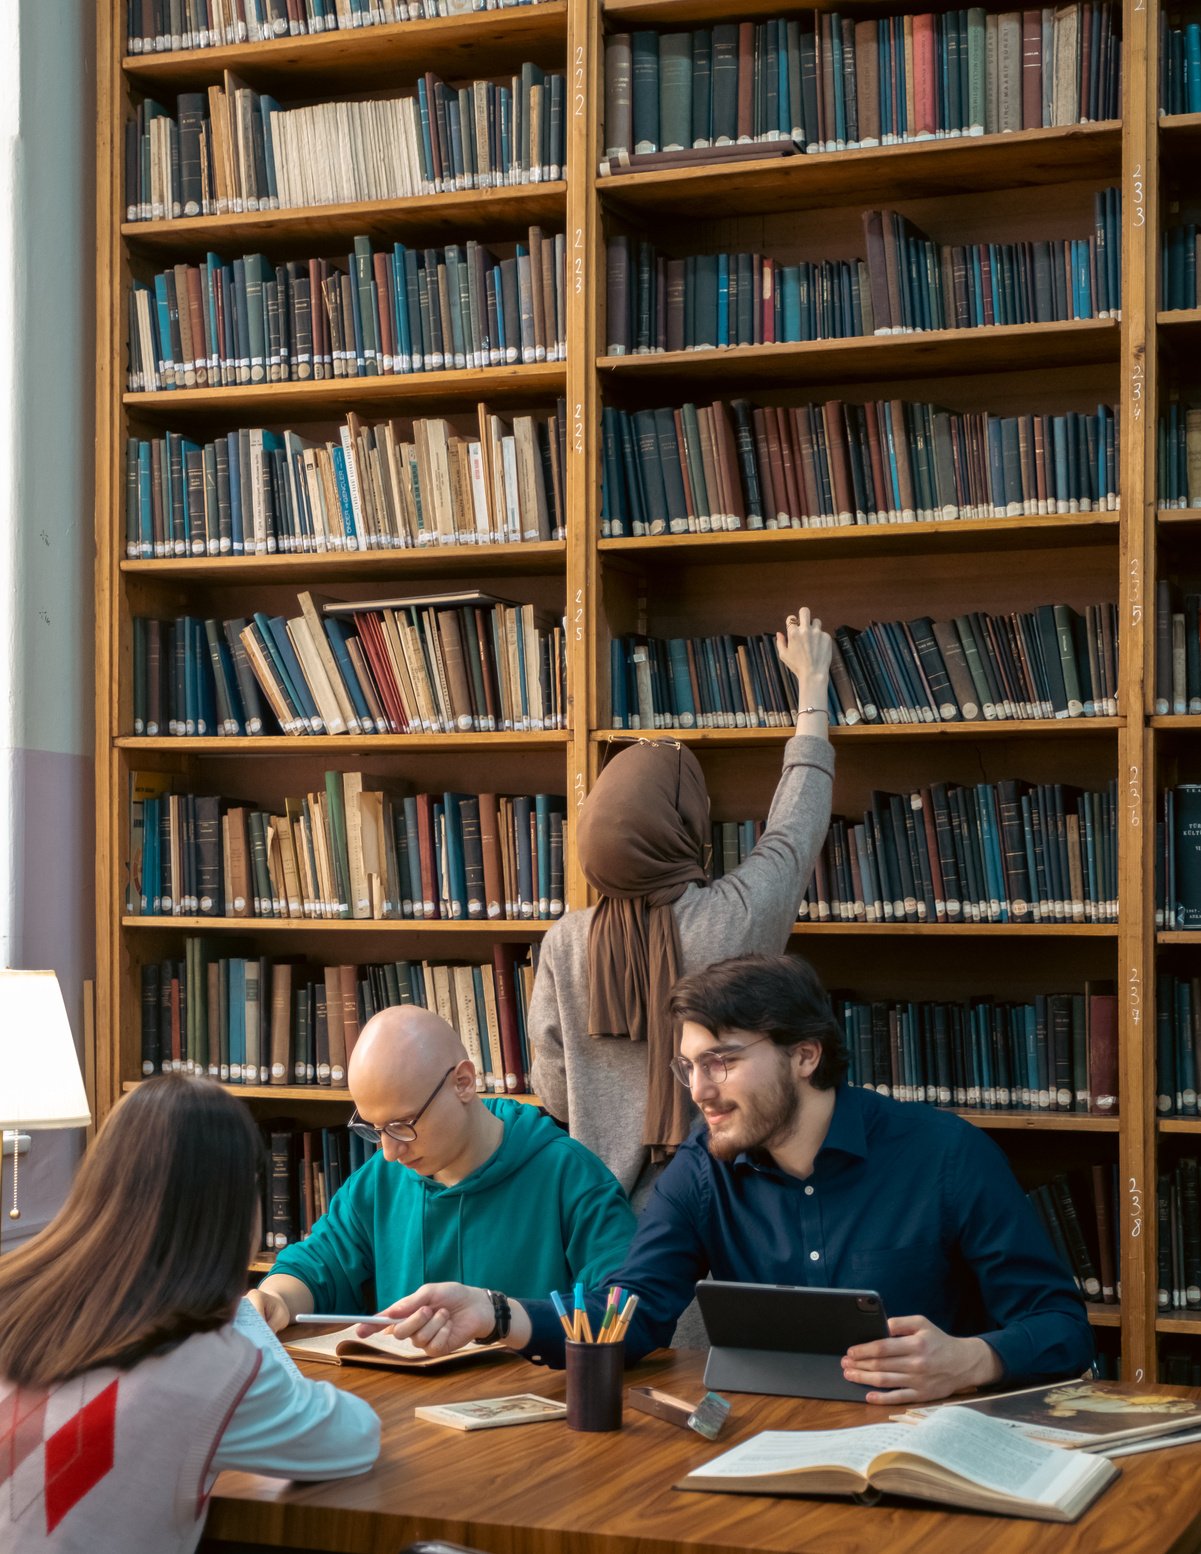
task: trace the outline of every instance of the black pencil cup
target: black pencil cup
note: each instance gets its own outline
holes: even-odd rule
[[[624,1374],[624,1343],[579,1343],[568,1341],[566,1345],[566,1377],[567,1425],[571,1429],[590,1433],[621,1430]]]

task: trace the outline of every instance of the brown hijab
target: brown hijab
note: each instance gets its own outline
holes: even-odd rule
[[[685,1140],[691,1119],[687,1094],[669,1072],[674,1044],[667,997],[683,969],[678,928],[671,907],[691,882],[706,882],[703,858],[709,827],[708,795],[700,766],[691,750],[667,741],[634,744],[620,751],[602,771],[584,805],[577,830],[577,853],[585,878],[602,895],[590,925],[588,1033],[593,1036],[624,1036],[648,1043],[648,1085],[643,1140],[659,1160]]]

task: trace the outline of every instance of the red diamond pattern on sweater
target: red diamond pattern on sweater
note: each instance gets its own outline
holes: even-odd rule
[[[0,1401],[0,1486],[12,1479],[23,1462],[33,1453],[41,1450],[48,1395],[45,1391],[17,1388]],[[17,1491],[15,1483],[9,1493]]]
[[[51,1533],[63,1519],[113,1468],[115,1447],[115,1421],[119,1380],[114,1380],[45,1441],[45,1490],[47,1534]]]

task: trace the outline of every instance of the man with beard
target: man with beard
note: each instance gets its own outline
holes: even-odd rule
[[[927,1401],[1002,1381],[1014,1385],[1078,1375],[1093,1361],[1093,1343],[1082,1300],[999,1148],[981,1131],[955,1115],[845,1084],[846,1052],[828,999],[813,969],[797,956],[747,956],[723,961],[676,984],[670,999],[680,1047],[671,1067],[702,1113],[704,1126],[678,1150],[649,1200],[625,1263],[612,1280],[640,1298],[625,1344],[628,1364],[665,1343],[702,1277],[753,1283],[875,1289],[890,1312],[890,1337],[853,1347],[842,1360],[845,1378],[870,1388],[866,1401],[888,1405]],[[561,1365],[564,1335],[549,1302],[513,1303],[502,1321],[495,1294],[453,1285],[426,1285],[388,1310],[399,1319],[395,1331],[436,1355],[507,1325],[506,1342],[533,1359]],[[594,1329],[604,1302],[599,1293],[588,1301]]]

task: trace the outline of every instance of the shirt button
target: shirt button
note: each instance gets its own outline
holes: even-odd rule
[[[811,1251],[809,1255],[811,1261],[815,1262],[820,1259],[820,1253],[817,1251]]]
[[[815,1188],[811,1185],[807,1185],[804,1190],[805,1195],[809,1196],[813,1195]]]

